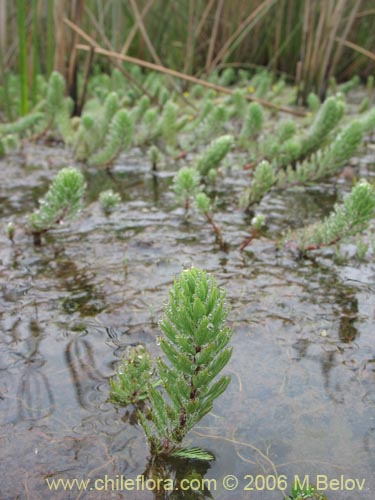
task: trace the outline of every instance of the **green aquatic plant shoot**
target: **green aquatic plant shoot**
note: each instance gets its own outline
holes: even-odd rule
[[[128,112],[121,108],[114,116],[109,126],[108,133],[105,140],[105,146],[97,153],[90,157],[89,162],[91,165],[110,166],[123,150],[128,149],[131,144],[133,136],[133,122]]]
[[[151,356],[144,346],[139,345],[134,347],[130,347],[126,356],[122,361],[121,365],[118,367],[116,376],[110,379],[110,398],[111,402],[126,406],[130,404],[136,404],[148,398],[148,386],[154,374],[154,369]],[[158,384],[155,381],[155,386]]]
[[[299,250],[302,254],[325,247],[331,246],[344,239],[357,234],[365,230],[375,214],[375,189],[366,180],[362,180],[353,187],[351,192],[344,197],[343,203],[337,204],[331,214],[322,221],[304,228],[300,229],[293,233],[288,238],[289,242],[288,246],[294,247]]]
[[[159,339],[161,348],[168,361],[157,359],[157,371],[164,391],[159,391],[150,384],[148,386],[150,405],[148,416],[141,412],[137,413],[150,444],[152,456],[165,457],[169,456],[209,460],[214,459],[211,454],[198,448],[182,448],[182,442],[189,431],[212,409],[214,401],[225,391],[230,381],[230,376],[217,377],[230,359],[232,351],[228,346],[232,333],[226,323],[228,313],[226,304],[225,291],[218,286],[213,276],[195,267],[182,272],[169,291],[169,300],[160,323],[164,336]]]
[[[196,165],[199,172],[202,177],[206,176],[212,168],[216,170],[222,161],[232,148],[234,141],[233,136],[229,135],[224,135],[212,141],[208,147],[204,151],[197,161]]]
[[[247,207],[259,202],[263,197],[271,188],[275,184],[275,180],[276,180],[273,166],[267,161],[261,161],[256,168],[254,175],[253,181],[250,189],[247,195]]]
[[[178,203],[182,203],[187,213],[190,207],[191,201],[196,195],[199,190],[200,182],[200,178],[199,174],[195,168],[189,167],[182,167],[174,177],[173,186],[172,188],[175,194]]]
[[[99,196],[99,201],[104,212],[104,213],[108,214],[112,211],[113,211],[116,206],[118,206],[121,201],[121,197],[119,193],[117,193],[110,189],[111,190],[106,190],[101,192]]]
[[[248,105],[245,117],[241,131],[240,136],[240,141],[241,145],[244,145],[250,141],[255,139],[259,134],[263,128],[264,120],[264,112],[263,107],[258,103],[254,102]]]
[[[40,208],[35,212],[29,216],[28,223],[29,228],[34,238],[34,243],[38,245],[41,243],[41,235],[52,229],[57,227],[62,222],[74,218],[82,207],[82,201],[86,185],[82,173],[74,167],[67,167],[59,171],[45,196],[40,202]]]

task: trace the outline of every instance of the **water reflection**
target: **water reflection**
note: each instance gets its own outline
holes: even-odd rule
[[[88,339],[84,337],[79,336],[71,339],[67,344],[64,351],[64,357],[71,376],[72,385],[76,396],[77,401],[80,407],[85,408],[89,408],[92,403],[89,399],[92,394],[97,392],[96,389],[99,383],[105,379],[105,375],[97,367],[93,347]]]
[[[42,340],[44,339],[43,332],[36,320],[30,320],[28,332],[31,334],[22,342],[22,350],[16,352],[17,356],[22,362],[17,361],[19,372],[19,377],[18,386],[16,391],[17,409],[17,416],[14,421],[33,420],[39,420],[49,416],[54,412],[55,406],[55,401],[50,382],[44,369],[46,362],[45,358],[40,352]],[[9,388],[10,395],[13,388]]]

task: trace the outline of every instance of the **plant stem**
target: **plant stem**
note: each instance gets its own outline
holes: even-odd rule
[[[28,94],[27,60],[27,41],[26,6],[25,0],[17,0],[17,17],[18,37],[19,59],[20,87],[20,115],[23,116],[27,114],[29,109]]]

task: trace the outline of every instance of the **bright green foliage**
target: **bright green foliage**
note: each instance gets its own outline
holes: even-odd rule
[[[157,146],[153,145],[150,149],[149,151],[150,161],[151,159],[152,168],[155,172],[156,168],[157,170],[157,166],[160,162],[162,157],[162,153],[161,152]]]
[[[296,125],[294,121],[289,119],[287,119],[282,121],[278,124],[277,133],[278,139],[280,143],[282,143],[290,139],[296,132]]]
[[[229,102],[232,106],[231,112],[230,113],[231,117],[243,117],[247,107],[247,101],[245,97],[244,91],[239,89],[236,89],[233,93],[229,100]]]
[[[119,193],[117,193],[112,190],[105,190],[107,191],[102,191],[99,196],[99,201],[101,205],[104,212],[107,213],[111,212],[121,201],[121,197]]]
[[[362,100],[359,106],[358,112],[361,113],[363,113],[369,110],[371,103],[369,96],[365,96]]]
[[[256,97],[260,98],[264,96],[267,92],[271,86],[273,77],[272,74],[266,71],[262,71],[257,75],[254,78],[251,83],[254,88],[255,86],[256,91],[255,93]]]
[[[240,136],[242,141],[245,141],[253,139],[260,133],[263,127],[264,119],[264,112],[263,107],[258,103],[254,102],[250,104],[249,103],[246,113]]]
[[[183,204],[187,211],[190,205],[190,201],[196,194],[199,189],[200,178],[199,174],[195,168],[187,167],[182,167],[178,172],[174,178],[173,185],[173,190],[175,194],[176,198],[178,202]]]
[[[101,126],[106,130],[106,129],[116,113],[119,109],[120,106],[118,94],[115,92],[110,92],[107,96],[104,102],[103,110],[102,114],[103,114],[101,122]]]
[[[216,169],[231,149],[234,141],[232,135],[224,135],[212,141],[209,145],[204,151],[197,161],[197,169],[202,176],[206,176],[211,169]]]
[[[158,127],[158,123],[159,111],[155,106],[146,110],[143,115],[140,129],[135,138],[137,144],[142,144],[148,141],[152,140],[157,136],[159,132]]]
[[[81,118],[78,130],[74,138],[74,153],[77,160],[82,161],[86,161],[87,159],[100,142],[100,133],[97,128],[96,123],[94,119],[91,114],[84,114]]]
[[[178,106],[174,102],[170,100],[165,104],[160,120],[160,131],[163,139],[168,147],[174,148],[177,144],[177,130],[178,110]]]
[[[345,94],[346,94],[355,88],[360,84],[360,79],[358,75],[354,75],[350,80],[344,83],[339,86],[339,91]]]
[[[60,110],[62,106],[64,98],[65,90],[65,81],[62,75],[58,71],[53,71],[49,79],[47,93],[47,113],[49,117],[53,120],[55,116]]]
[[[302,486],[295,484],[291,490],[291,495],[285,498],[285,500],[327,500],[327,497],[323,494],[317,492],[314,486],[310,485],[306,487],[302,488]]]
[[[150,100],[148,96],[144,94],[139,100],[136,106],[132,109],[131,113],[131,117],[134,123],[135,123],[139,122],[150,105]]]
[[[154,370],[152,360],[150,355],[144,346],[140,345],[129,349],[128,354],[123,360],[117,371],[117,376],[110,379],[110,384],[111,390],[110,395],[110,399],[113,403],[117,403],[125,406],[131,404],[136,404],[148,397],[148,385],[154,374]]]
[[[203,125],[203,129],[201,133],[202,134],[202,138],[206,138],[214,136],[222,132],[223,129],[228,120],[229,114],[228,110],[225,106],[220,105],[214,106],[208,115]]]
[[[298,163],[295,168],[289,167],[285,170],[280,170],[277,175],[277,183],[279,187],[284,187],[288,185],[304,184],[305,183],[319,180],[333,175],[338,172],[355,153],[361,143],[363,134],[363,127],[360,122],[354,121],[345,127],[329,147],[301,163]]]
[[[205,193],[201,192],[202,193],[198,193],[195,199],[198,210],[203,214],[206,214],[211,211],[211,202],[207,195]]]
[[[306,157],[310,155],[322,147],[329,140],[329,135],[333,130],[341,119],[343,115],[345,107],[342,101],[334,97],[329,97],[319,109],[310,128],[305,133],[280,143],[271,150],[268,149],[265,156],[269,159],[274,159],[275,165],[280,167],[288,165]],[[262,150],[265,151],[265,147],[262,143]]]
[[[256,168],[248,199],[248,206],[249,206],[260,201],[263,197],[271,188],[275,183],[276,180],[274,170],[271,164],[266,161],[261,161]]]
[[[360,118],[360,122],[362,126],[363,132],[364,134],[368,134],[374,131],[375,129],[375,108],[372,108],[371,110],[367,112],[364,116]]]
[[[0,137],[0,158],[4,156],[5,154],[5,147],[2,139]]]
[[[219,84],[222,86],[228,86],[235,82],[236,76],[235,70],[232,68],[226,68],[222,73],[219,80]]]
[[[366,180],[362,180],[352,189],[351,193],[345,196],[342,204],[336,204],[331,214],[322,221],[297,231],[290,239],[295,240],[298,249],[304,253],[309,250],[313,250],[332,245],[343,239],[361,232],[365,230],[375,214],[375,189]]]
[[[58,112],[55,120],[58,127],[60,133],[63,139],[65,144],[72,145],[74,140],[74,131],[71,117],[74,104],[71,98],[69,97],[63,100],[61,107]]]
[[[39,112],[35,112],[20,118],[14,122],[8,123],[0,123],[0,134],[18,134],[23,135],[27,132],[33,129],[43,118],[43,114]]]
[[[110,165],[118,156],[122,151],[128,148],[131,144],[133,136],[133,123],[127,111],[122,109],[121,108],[114,116],[110,124],[108,132],[105,141],[105,146],[97,153],[92,156],[89,160],[89,164],[104,165]]]
[[[214,278],[202,270],[192,268],[185,271],[176,279],[169,293],[169,302],[166,306],[160,325],[165,336],[160,339],[160,345],[168,361],[157,359],[158,374],[165,393],[160,392],[149,384],[150,412],[150,421],[139,411],[139,417],[154,455],[169,455],[186,456],[187,450],[181,448],[181,443],[185,436],[212,408],[214,400],[224,392],[231,379],[227,376],[217,377],[231,357],[232,349],[227,347],[232,333],[226,325],[227,311],[224,290],[218,287]],[[190,449],[190,458],[207,459],[213,458],[210,454],[194,449]]]
[[[321,105],[321,102],[319,98],[315,93],[311,92],[307,97],[307,104],[309,109],[314,113],[318,111]]]
[[[5,136],[1,139],[3,144],[4,150],[4,152],[8,154],[15,151],[19,150],[20,146],[20,141],[17,135],[11,134]]]
[[[313,123],[307,133],[301,139],[301,155],[305,156],[315,151],[321,147],[327,139],[328,134],[331,132],[338,123],[342,117],[344,112],[344,104],[339,100],[333,97],[330,97],[324,102],[316,116]]]
[[[86,186],[82,173],[78,170],[72,167],[68,167],[61,169],[54,179],[47,193],[40,203],[40,208],[29,217],[28,224],[34,236],[39,236],[39,241],[41,234],[55,227],[64,220],[68,220],[74,218],[82,206],[82,200]]]

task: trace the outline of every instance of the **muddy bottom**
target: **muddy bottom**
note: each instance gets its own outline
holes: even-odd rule
[[[221,209],[215,217],[231,247],[227,254],[218,249],[209,228],[196,212],[186,221],[169,188],[176,165],[169,165],[155,177],[139,150],[120,158],[111,176],[102,171],[83,169],[88,183],[87,206],[78,219],[50,233],[38,249],[22,226],[60,167],[75,163],[62,149],[28,145],[23,154],[0,161],[3,182],[0,188],[0,324],[0,496],[1,500],[192,498],[282,500],[284,487],[289,492],[296,477],[319,487],[332,500],[373,500],[375,493],[375,340],[375,264],[371,247],[364,262],[358,262],[352,242],[341,248],[349,258],[339,260],[331,249],[303,261],[288,251],[276,249],[274,242],[288,226],[297,227],[327,214],[337,200],[335,182],[315,188],[270,194],[258,208],[268,220],[267,233],[241,253],[237,250],[249,230],[249,220],[235,204],[247,181],[246,172],[234,164],[217,186]],[[129,346],[142,343],[155,355],[160,354],[156,339],[160,332],[157,323],[174,276],[192,264],[213,273],[220,285],[226,288],[231,308],[234,354],[226,369],[233,380],[212,411],[189,435],[186,444],[208,449],[217,459],[209,464],[186,462],[166,464],[158,469],[148,461],[148,446],[142,429],[137,423],[131,408],[117,408],[108,402],[109,380]],[[184,478],[209,479],[206,490],[184,493],[180,491],[150,492],[145,485],[125,491],[121,478],[134,479],[145,472],[148,478],[165,476],[177,480]],[[97,200],[101,190],[112,188],[121,194],[123,202],[109,217],[103,214]],[[49,489],[53,479],[91,479],[84,489]],[[369,177],[374,170],[371,158],[365,156],[356,166],[360,174]],[[14,245],[7,240],[5,226],[11,219],[17,226]],[[352,185],[341,179],[340,190],[349,191]]]

